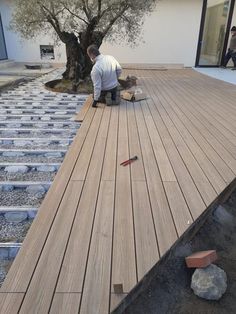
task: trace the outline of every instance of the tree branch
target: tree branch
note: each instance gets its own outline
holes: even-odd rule
[[[74,16],[88,25],[89,25],[89,22],[82,18],[78,15],[71,11],[69,8],[65,6],[65,8],[70,14]]]
[[[39,4],[42,10],[44,10],[48,13],[46,14],[48,22],[51,24],[57,33],[59,37],[62,33],[59,22],[57,19],[52,13],[45,5],[41,4]],[[45,12],[44,13],[45,15]]]
[[[100,17],[101,13],[101,8],[102,0],[98,0],[98,17]]]
[[[88,1],[86,0],[82,0],[83,6],[83,11],[84,11],[86,16],[88,20],[89,21],[90,21],[92,17],[91,14],[91,13],[88,6]]]
[[[110,22],[103,32],[104,38],[105,36],[112,27],[116,21],[120,18],[129,7],[129,5],[125,5],[127,6],[123,7],[121,11],[117,13],[117,14],[113,19],[112,18]]]

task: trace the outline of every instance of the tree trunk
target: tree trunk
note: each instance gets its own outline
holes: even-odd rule
[[[69,80],[76,82],[79,82],[82,78],[82,81],[85,77],[84,73],[85,65],[85,57],[80,45],[78,42],[78,38],[72,33],[68,33],[64,32],[63,35],[63,42],[65,43],[66,47],[67,62],[66,66],[66,70],[63,74],[63,78]]]
[[[72,33],[63,32],[60,37],[63,42],[65,43],[66,47],[67,62],[66,66],[66,70],[63,74],[63,78],[69,80],[73,81],[76,83],[87,78],[90,74],[93,66],[91,61],[87,54],[87,50],[88,46],[92,44],[96,44],[99,48],[102,43],[103,35],[99,32],[94,32],[89,29],[84,32],[80,33],[79,42],[77,37]]]

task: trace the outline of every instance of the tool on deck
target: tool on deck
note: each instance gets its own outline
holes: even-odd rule
[[[125,166],[129,165],[130,163],[138,159],[138,157],[136,156],[133,157],[121,163],[120,165]]]

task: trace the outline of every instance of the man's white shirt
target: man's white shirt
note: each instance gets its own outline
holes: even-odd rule
[[[104,91],[112,89],[118,86],[118,77],[120,76],[122,69],[120,65],[114,57],[107,55],[103,55],[101,54],[95,58],[95,63],[92,70],[91,75],[94,87],[94,100],[98,100],[102,91]]]

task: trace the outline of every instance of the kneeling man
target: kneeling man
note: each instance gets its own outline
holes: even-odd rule
[[[90,45],[87,50],[87,53],[94,65],[91,72],[91,78],[93,83],[94,89],[94,100],[92,106],[97,107],[97,102],[104,102],[105,97],[108,92],[111,93],[111,97],[112,101],[116,101],[117,88],[118,84],[118,79],[121,74],[122,70],[120,65],[114,57],[107,55],[102,55],[96,45]]]

